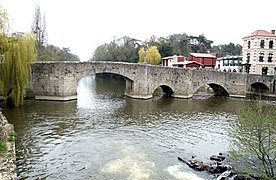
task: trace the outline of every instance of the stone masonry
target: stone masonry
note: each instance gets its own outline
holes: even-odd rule
[[[133,98],[148,99],[152,97],[152,95],[156,88],[161,87],[163,91],[175,97],[184,98],[191,98],[196,91],[201,87],[208,84],[214,91],[216,95],[220,95],[238,97],[245,97],[247,93],[256,93],[261,92],[275,95],[275,80],[274,76],[269,76],[221,72],[208,69],[196,69],[174,68],[144,64],[113,62],[104,62],[99,61],[95,62],[60,62],[34,63],[32,66],[32,78],[31,87],[35,94],[37,99],[54,100],[65,100],[76,99],[77,89],[77,84],[80,79],[86,76],[91,76],[100,73],[109,73],[118,74],[124,77],[126,81],[125,95]]]
[[[0,108],[0,130],[1,128],[0,136],[1,140],[5,143],[7,150],[4,154],[0,156],[0,179],[3,180],[11,180],[16,179],[17,175],[16,174],[16,159],[15,148],[15,144],[14,140],[10,141],[11,140],[8,140],[9,133],[14,133],[13,125],[9,124],[7,120],[3,114],[2,113]]]

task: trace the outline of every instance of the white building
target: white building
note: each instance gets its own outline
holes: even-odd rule
[[[227,56],[225,57],[219,58],[216,60],[216,64],[215,68],[220,71],[229,72],[238,72],[238,73],[242,72],[242,56]]]
[[[182,65],[183,68],[184,62],[185,60],[186,62],[186,57],[182,56],[178,56],[174,55],[175,56],[171,56],[162,58],[162,65],[165,66],[172,67]]]
[[[276,73],[276,39],[275,30],[268,32],[264,30],[257,30],[255,31],[249,35],[243,38],[243,63],[242,61],[243,68],[243,72],[248,73],[256,74],[260,74],[275,75]]]

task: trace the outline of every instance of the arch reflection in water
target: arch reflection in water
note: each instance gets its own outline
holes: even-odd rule
[[[88,76],[83,78],[78,82],[77,95],[77,106],[80,108],[84,108],[88,107],[93,104],[93,101],[95,104],[95,97],[94,99],[93,94],[95,94],[95,90],[94,90],[93,86],[95,86],[95,76]]]

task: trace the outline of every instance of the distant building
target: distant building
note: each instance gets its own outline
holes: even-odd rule
[[[216,58],[217,60],[216,56],[212,55],[213,54],[203,53],[190,53],[189,61],[193,61],[203,65],[206,68],[215,68],[216,62]]]
[[[229,72],[242,72],[242,56],[227,56],[225,57],[219,58],[216,60],[216,64],[215,68],[220,71]]]
[[[184,66],[184,62],[186,59],[187,58],[183,56],[179,56],[173,55],[175,56],[171,56],[162,58],[162,64],[163,66],[172,67],[176,66],[181,67],[182,65],[182,67]]]
[[[186,57],[182,56],[178,56],[174,55],[175,56],[171,56],[162,58],[162,65],[164,66],[171,67],[175,67],[190,68],[194,68],[198,69],[204,67],[204,65],[200,63],[193,61],[188,61]]]
[[[247,73],[258,74],[262,74],[275,75],[276,73],[276,39],[275,30],[268,32],[264,30],[257,30],[243,38],[243,60],[242,64],[243,68],[243,72]]]

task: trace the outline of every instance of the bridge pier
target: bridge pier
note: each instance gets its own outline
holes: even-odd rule
[[[125,95],[131,98],[138,99],[148,99],[152,98],[152,94],[149,93],[148,86],[147,84],[143,84],[135,83],[131,80],[127,79],[125,79],[126,81],[126,86]]]

